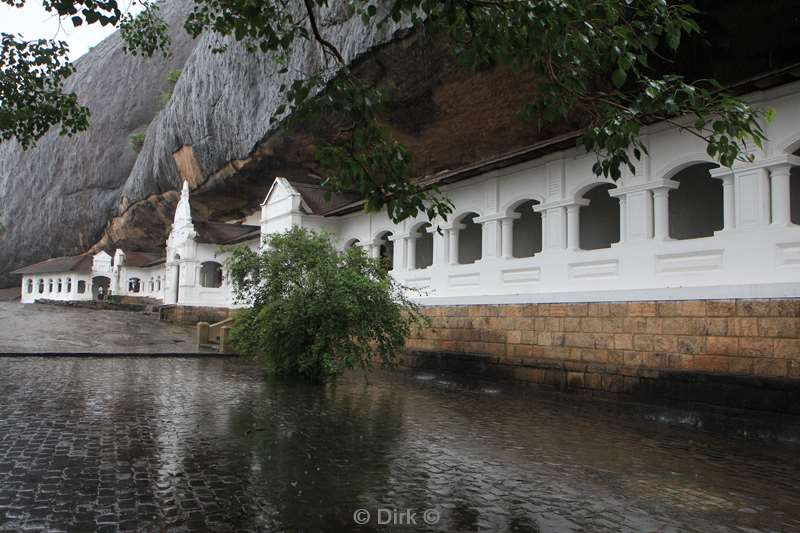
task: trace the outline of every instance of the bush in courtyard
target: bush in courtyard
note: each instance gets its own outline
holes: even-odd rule
[[[338,252],[327,234],[316,234],[300,228],[294,228],[284,233],[271,236],[264,251],[258,252],[242,247],[234,250],[229,266],[237,301],[251,305],[237,314],[231,338],[239,353],[262,358],[268,372],[281,376],[294,377],[320,382],[351,368],[368,369],[376,359],[384,366],[392,366],[413,326],[425,320],[416,305],[407,298],[404,288],[394,281],[379,260],[368,258],[360,246]]]

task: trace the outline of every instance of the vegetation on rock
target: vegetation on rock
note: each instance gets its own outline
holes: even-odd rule
[[[294,228],[284,233],[270,236],[267,247],[259,253],[243,246],[235,250],[228,265],[237,301],[250,306],[237,314],[231,339],[240,353],[260,358],[268,372],[277,375],[321,382],[351,368],[369,369],[376,361],[385,366],[393,366],[412,328],[425,321],[417,306],[408,299],[405,289],[397,284],[378,259],[368,258],[360,246],[338,252],[327,234],[316,234],[301,228]]]
[[[174,69],[169,72],[166,79],[167,87],[164,92],[161,93],[160,98],[160,104],[162,108],[166,106],[169,102],[171,100],[174,88],[178,81],[182,73],[181,69]]]
[[[130,135],[129,140],[131,146],[136,153],[140,152],[144,144],[145,138],[145,132],[138,132]]]

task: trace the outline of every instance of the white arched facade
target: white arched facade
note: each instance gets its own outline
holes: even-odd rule
[[[593,177],[594,155],[574,148],[439,186],[455,208],[448,220],[428,220],[423,214],[396,224],[384,213],[355,212],[333,216],[314,211],[305,200],[301,185],[276,177],[261,207],[261,213],[247,218],[260,220],[260,235],[237,243],[256,249],[271,235],[296,226],[331,233],[339,250],[356,244],[372,257],[390,261],[394,278],[415,290],[423,303],[442,304],[777,297],[800,296],[800,227],[792,222],[798,201],[792,185],[800,175],[800,117],[800,84],[792,84],[759,93],[759,105],[774,107],[777,119],[765,126],[768,139],[765,152],[754,152],[754,162],[709,170],[710,178],[721,183],[722,223],[688,238],[671,238],[670,193],[682,187],[681,173],[698,164],[712,163],[701,140],[663,123],[644,128],[642,140],[648,153],[616,182]],[[142,296],[161,298],[164,303],[194,306],[235,307],[224,266],[230,251],[200,238],[189,207],[189,190],[186,184],[167,243],[166,262],[148,269],[118,268],[111,293],[121,293],[132,276],[141,279]],[[614,236],[592,250],[582,243],[581,218],[586,241],[586,216],[592,206],[591,191],[601,185],[608,189],[606,205],[615,205]],[[49,297],[49,279],[66,278],[67,273],[23,276],[23,301]],[[203,287],[201,266],[211,261],[223,266],[220,286]],[[517,222],[524,214],[517,209],[524,204],[536,216],[523,225]],[[525,253],[515,253],[515,241],[534,242]],[[70,294],[75,293],[79,276],[73,274]],[[469,240],[470,252],[465,255],[464,240]],[[474,226],[464,223],[466,215]]]

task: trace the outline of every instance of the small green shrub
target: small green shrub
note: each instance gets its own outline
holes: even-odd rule
[[[178,81],[182,73],[182,69],[174,69],[169,72],[166,78],[167,88],[160,95],[160,105],[162,109],[168,104],[172,97],[174,88]]]
[[[139,133],[134,133],[129,136],[129,141],[134,151],[138,154],[141,150],[143,146],[145,138],[145,132],[137,132]]]
[[[425,322],[416,305],[407,298],[404,288],[395,281],[378,260],[368,258],[359,246],[342,252],[335,249],[328,235],[312,233],[298,227],[284,233],[270,236],[268,250],[258,253],[242,246],[234,251],[229,266],[237,301],[251,305],[237,314],[231,334],[234,345],[240,353],[261,358],[267,370],[278,376],[297,377],[314,382],[322,382],[350,368],[368,369],[377,360],[384,366],[393,366],[412,328]]]

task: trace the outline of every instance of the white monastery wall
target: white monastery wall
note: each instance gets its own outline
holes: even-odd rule
[[[385,213],[355,213],[335,218],[313,215],[300,194],[287,179],[276,178],[259,211],[246,218],[244,223],[261,227],[261,238],[298,226],[331,233],[340,247],[361,246],[373,257],[385,256],[397,280],[416,290],[421,302],[432,304],[605,301],[676,299],[800,297],[800,158],[793,155],[800,147],[800,84],[792,84],[746,97],[755,104],[775,107],[777,120],[765,126],[769,140],[764,151],[754,149],[755,163],[737,163],[733,169],[719,168],[706,153],[704,141],[663,123],[646,129],[642,135],[649,153],[617,182],[598,178],[591,172],[595,157],[577,147],[442,187],[456,207],[447,221],[429,221],[422,215],[394,225]],[[102,253],[95,258],[92,273],[25,275],[22,279],[22,302],[37,299],[92,299],[92,279],[97,276],[113,277],[113,294],[132,294],[130,280],[140,279],[138,295],[163,299],[166,304],[218,307],[235,307],[225,264],[231,248],[197,242],[189,204],[189,191],[186,183],[167,244],[166,263],[145,269],[124,266]],[[77,294],[77,280],[86,280],[87,291]],[[258,238],[244,244],[257,250]]]

